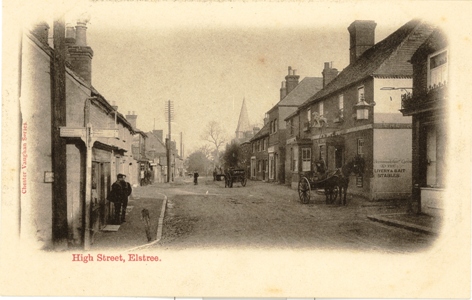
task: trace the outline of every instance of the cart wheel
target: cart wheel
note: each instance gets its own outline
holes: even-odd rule
[[[306,177],[302,177],[299,182],[298,187],[298,191],[301,203],[305,204],[309,203],[310,197],[310,190],[311,190],[309,181],[308,180]]]
[[[241,183],[241,184],[243,187],[246,186],[247,179],[244,177],[243,176]]]

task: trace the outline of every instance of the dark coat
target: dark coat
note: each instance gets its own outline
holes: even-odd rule
[[[110,202],[121,203],[125,202],[132,191],[131,185],[127,182],[119,183],[121,182],[117,181],[112,184],[111,190],[106,199],[110,201]]]

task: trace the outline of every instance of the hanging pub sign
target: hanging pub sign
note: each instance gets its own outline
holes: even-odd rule
[[[363,187],[363,176],[356,176],[356,186],[359,187]]]

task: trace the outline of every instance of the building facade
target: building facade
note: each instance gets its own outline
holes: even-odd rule
[[[444,191],[446,187],[447,149],[448,140],[447,131],[447,114],[448,58],[448,41],[444,33],[436,29],[427,40],[415,53],[410,60],[413,66],[413,91],[402,94],[402,114],[413,117],[412,154],[413,165],[412,170],[412,206],[419,212],[434,215],[441,215],[444,207],[445,196]]]
[[[300,105],[322,88],[323,79],[318,77],[306,77],[300,82],[295,70],[288,66],[288,74],[282,84],[280,91],[280,101],[267,112],[266,116],[269,127],[268,164],[268,180],[274,182],[285,183],[286,172],[286,146],[287,124],[284,119],[297,110]],[[291,174],[287,175],[291,178]]]
[[[251,150],[250,167],[250,179],[257,180],[268,181],[269,165],[268,161],[269,157],[268,152],[269,130],[269,123],[266,123],[259,132],[256,133],[253,138],[250,139]]]
[[[92,49],[86,45],[86,23],[78,22],[75,28],[64,29],[64,36],[54,37],[65,43],[65,48],[54,49],[48,44],[49,27],[47,23],[40,23],[32,31],[23,33],[21,65],[21,115],[23,127],[21,153],[23,163],[20,176],[22,181],[20,228],[22,242],[35,249],[78,247],[88,248],[93,241],[94,234],[110,222],[114,205],[106,200],[111,184],[116,178],[117,174],[122,173],[130,177],[135,162],[132,155],[132,141],[134,130],[130,123],[101,95],[91,85],[91,61],[93,54]],[[63,89],[64,93],[58,104],[56,92]],[[58,75],[62,71],[64,75],[63,79],[57,81]],[[56,126],[57,119],[62,119],[62,125]],[[66,54],[62,59],[60,49]],[[60,66],[57,62],[62,60],[64,64]],[[56,144],[63,144],[62,148]]]
[[[348,192],[363,196],[370,200],[398,198],[409,199],[411,192],[411,118],[405,117],[399,112],[400,104],[400,87],[411,88],[412,80],[412,69],[408,61],[411,56],[425,40],[433,30],[432,26],[418,20],[412,20],[403,26],[379,43],[374,44],[376,23],[372,21],[355,21],[348,28],[350,39],[350,64],[321,90],[299,107],[296,113],[285,119],[294,129],[287,138],[287,145],[292,173],[291,187],[296,187],[301,174],[314,171],[314,161],[322,160],[329,169],[333,170],[342,166],[357,156],[363,157],[365,164],[364,173],[358,176],[351,175]]]

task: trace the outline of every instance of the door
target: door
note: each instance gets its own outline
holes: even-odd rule
[[[336,147],[335,150],[335,168],[337,169],[342,167],[343,165],[344,149],[341,147]]]

